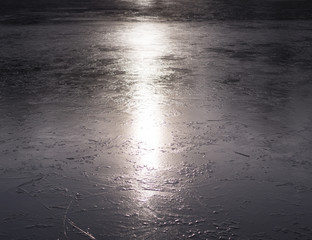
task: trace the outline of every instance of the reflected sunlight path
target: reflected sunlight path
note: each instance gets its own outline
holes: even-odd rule
[[[164,134],[162,130],[162,125],[164,121],[163,116],[164,115],[161,108],[161,104],[164,100],[165,96],[158,91],[157,80],[161,78],[164,71],[161,58],[169,49],[167,40],[164,32],[160,29],[158,24],[148,23],[141,22],[133,25],[125,35],[125,40],[130,48],[129,55],[130,62],[128,70],[129,74],[133,77],[134,84],[132,86],[132,112],[133,124],[131,132],[137,146],[132,147],[138,149],[140,163],[148,168],[153,168],[157,169],[159,164],[159,152],[164,140]]]

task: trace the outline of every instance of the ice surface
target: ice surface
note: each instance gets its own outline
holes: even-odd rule
[[[188,10],[194,13],[194,7],[179,11],[171,6],[159,10],[174,11],[165,17],[150,9],[156,6],[154,1],[138,1],[134,8],[141,14],[115,12],[108,14],[80,11],[54,18],[56,13],[44,12],[48,20],[22,23],[21,19],[30,17],[25,12],[5,16],[0,28],[0,227],[0,239],[295,239],[312,239],[311,212],[312,189],[311,180],[311,126],[312,26],[310,20],[277,21],[270,18],[255,21],[258,11],[243,21],[227,19],[223,21],[202,17],[200,22],[194,15],[186,22],[184,16]],[[265,1],[280,4],[290,5],[292,1]],[[188,7],[189,2],[174,1],[176,5]],[[122,6],[133,6],[126,0]],[[225,15],[234,11],[230,6]]]

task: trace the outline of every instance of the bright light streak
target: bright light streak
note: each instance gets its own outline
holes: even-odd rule
[[[132,134],[137,145],[132,147],[138,148],[140,163],[148,168],[158,168],[159,162],[159,152],[163,141],[162,122],[163,121],[162,116],[161,102],[164,97],[157,90],[158,86],[156,80],[160,78],[163,71],[161,64],[161,57],[167,49],[167,45],[164,36],[164,34],[159,27],[151,23],[141,23],[137,24],[127,32],[125,37],[130,48],[130,55],[131,63],[129,69],[129,71],[135,79],[135,83],[133,86],[133,101],[134,105],[132,113],[133,117],[133,123]]]

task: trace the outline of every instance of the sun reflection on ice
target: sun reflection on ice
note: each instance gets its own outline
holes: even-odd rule
[[[163,142],[163,135],[162,126],[163,120],[162,103],[164,99],[156,80],[160,79],[164,71],[161,58],[168,49],[166,38],[164,33],[158,24],[148,23],[135,23],[125,35],[126,40],[130,49],[130,62],[128,71],[132,77],[134,83],[132,89],[132,111],[133,125],[131,131],[137,145],[133,147],[138,149],[140,163],[147,168],[157,169],[159,165],[159,154],[161,146]]]
[[[152,1],[150,0],[137,0],[137,4],[144,7],[150,6],[152,3]]]
[[[141,163],[151,168],[157,168],[158,164],[158,155],[161,142],[162,135],[161,131],[161,127],[154,115],[158,113],[159,110],[152,101],[148,101],[144,104],[147,107],[139,109],[135,112],[136,117],[133,128],[138,145],[140,156],[141,154]]]

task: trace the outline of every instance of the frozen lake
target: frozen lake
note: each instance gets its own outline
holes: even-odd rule
[[[28,0],[21,6],[14,0],[2,5],[0,23],[0,239],[79,239],[264,239],[312,239],[312,124],[312,24],[310,3],[303,1],[263,1],[261,5],[256,1],[236,1],[231,6],[225,1],[201,1],[196,5],[189,1],[123,1],[79,3],[46,1],[40,5]]]

